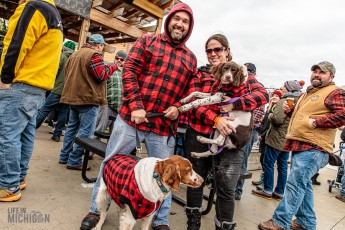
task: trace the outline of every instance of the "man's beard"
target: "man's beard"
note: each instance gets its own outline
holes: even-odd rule
[[[321,79],[317,77],[314,77],[312,80],[312,86],[315,88],[319,87],[323,85],[323,83]],[[316,82],[314,82],[314,80],[319,80]]]
[[[177,40],[177,42],[181,42],[185,36],[186,34],[183,33],[183,32],[179,35],[176,36],[173,32],[174,28],[169,28],[169,33],[172,40],[176,42]]]

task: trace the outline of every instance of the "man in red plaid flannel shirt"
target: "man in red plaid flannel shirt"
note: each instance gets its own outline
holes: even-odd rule
[[[82,221],[81,229],[90,229],[96,225],[99,219],[99,212],[95,201],[97,196],[100,181],[105,163],[115,154],[123,154],[128,155],[136,146],[136,131],[141,142],[145,142],[149,156],[160,158],[166,158],[173,154],[174,146],[174,138],[169,138],[172,134],[171,127],[176,130],[176,122],[179,114],[177,108],[181,105],[178,101],[186,95],[186,90],[191,79],[196,71],[196,57],[185,45],[192,32],[194,21],[192,11],[188,5],[181,3],[174,6],[166,18],[164,27],[165,32],[157,35],[151,34],[146,34],[139,38],[134,44],[128,55],[124,65],[122,77],[123,81],[123,102],[119,110],[119,115],[115,122],[112,134],[107,146],[106,157],[101,167],[99,175],[93,190],[92,201],[92,205],[87,216]],[[171,194],[163,203],[153,219],[152,225],[153,229],[158,229],[165,230],[170,229],[167,216],[170,214]],[[164,116],[146,118],[146,114],[163,112]]]

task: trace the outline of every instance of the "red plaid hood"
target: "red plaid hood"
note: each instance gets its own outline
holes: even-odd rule
[[[187,34],[184,38],[184,39],[180,45],[180,46],[185,44],[191,35],[193,29],[194,23],[193,13],[192,10],[187,4],[183,3],[179,3],[179,4],[174,5],[170,11],[165,21],[164,28],[165,33],[168,35],[169,39],[170,39],[168,27],[168,25],[172,16],[177,12],[179,11],[183,11],[187,12],[190,16],[190,21],[189,30]]]

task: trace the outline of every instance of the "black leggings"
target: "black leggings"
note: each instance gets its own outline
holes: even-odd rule
[[[243,159],[243,150],[231,149],[231,150],[224,148],[225,149],[214,157],[216,191],[217,198],[216,199],[216,216],[219,221],[227,221],[232,222],[233,220],[235,205],[235,193],[237,182],[239,178]],[[209,135],[201,134],[190,128],[188,128],[186,132],[185,141],[185,146],[187,157],[191,162],[195,171],[206,180],[208,171],[212,166],[212,162],[211,157],[201,158],[198,159],[191,157],[191,152],[203,152],[208,150],[208,145],[200,143],[196,138],[198,134],[209,138]],[[187,187],[187,207],[202,207],[203,192],[204,184],[198,188],[193,188]]]

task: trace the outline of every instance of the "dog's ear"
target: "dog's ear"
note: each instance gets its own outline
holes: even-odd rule
[[[219,80],[222,75],[222,71],[224,63],[221,63],[216,66],[211,68],[211,73],[213,74],[214,78],[216,81]]]
[[[244,75],[244,70],[242,69],[245,69],[241,66],[238,66],[234,79],[233,86],[238,87],[245,81],[246,75]]]
[[[168,161],[164,164],[163,174],[161,180],[162,178],[162,181],[169,185],[171,188],[172,189],[176,191],[179,189],[181,178],[179,165],[175,164],[170,160],[166,160]]]

